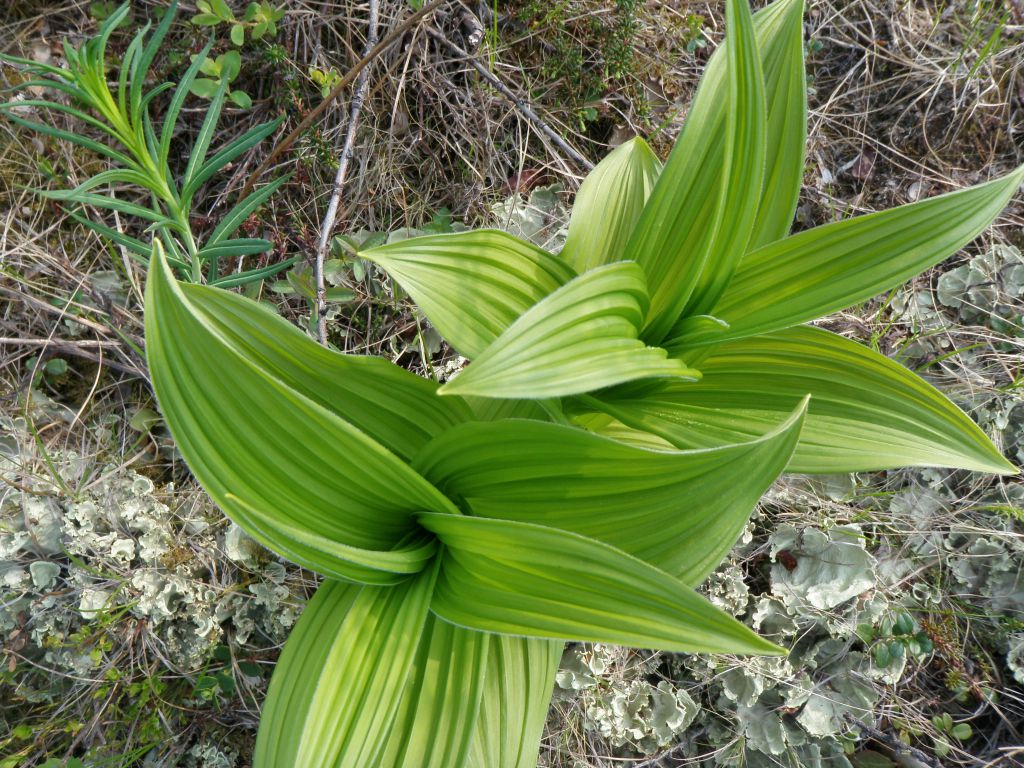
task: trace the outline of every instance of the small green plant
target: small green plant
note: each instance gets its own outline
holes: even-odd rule
[[[322,98],[327,98],[330,93],[341,79],[341,74],[334,68],[323,70],[314,67],[310,67],[309,73],[311,80],[319,87]]]
[[[664,167],[641,139],[622,144],[600,163],[579,188],[563,250],[556,255],[498,230],[435,234],[380,244],[343,244],[386,271],[469,366],[442,384],[419,378],[386,360],[334,353],[246,297],[175,279],[158,240],[146,290],[147,357],[158,402],[183,457],[220,507],[264,546],[326,577],[285,645],[262,713],[255,766],[420,766],[522,768],[533,765],[564,640],[573,639],[686,652],[783,653],[693,592],[733,545],[759,497],[782,471],[825,474],[927,465],[1003,474],[1017,471],[968,417],[917,375],[851,340],[806,323],[891,289],[956,251],[988,227],[1024,180],[1024,168],[974,188],[788,235],[803,176],[807,115],[800,0],[778,0],[753,18],[744,0],[729,0],[726,43],[712,57],[677,145]],[[887,631],[902,650],[915,625],[901,614]]]
[[[199,13],[191,18],[191,23],[197,26],[205,26],[214,27],[222,24],[230,26],[229,36],[233,44],[240,47],[245,43],[247,30],[250,40],[261,40],[265,37],[274,38],[277,34],[276,23],[284,17],[285,13],[284,9],[275,7],[265,0],[249,3],[242,18],[238,19],[225,0],[197,0],[196,6]]]
[[[229,89],[230,84],[238,77],[241,67],[241,55],[236,51],[229,51],[214,58],[208,56],[204,57],[199,69],[208,78],[196,78],[190,89],[192,93],[203,98],[211,100],[215,98],[222,87],[226,87],[227,98],[238,106],[244,109],[251,108],[252,102],[251,97],[243,91]]]
[[[940,735],[933,739],[933,746],[936,756],[945,757],[951,750],[950,738],[961,742],[971,738],[973,731],[972,727],[967,723],[955,723],[952,717],[948,712],[932,717],[932,724]]]
[[[73,218],[122,247],[143,265],[148,264],[151,246],[117,228],[85,218],[84,205],[126,214],[147,223],[163,244],[167,258],[182,279],[228,287],[256,281],[274,274],[294,262],[222,275],[219,266],[226,260],[267,252],[272,244],[263,238],[233,238],[238,229],[287,179],[280,178],[235,204],[202,243],[193,231],[190,219],[198,193],[219,172],[276,130],[283,118],[257,125],[210,154],[225,98],[244,105],[249,97],[228,88],[238,69],[237,52],[208,60],[209,44],[199,53],[177,84],[166,82],[145,90],[146,78],[173,21],[177,2],[172,2],[152,35],[148,24],[132,38],[117,69],[114,89],[109,84],[112,70],[105,54],[111,36],[130,13],[126,3],[105,18],[97,34],[76,49],[65,44],[66,65],[61,68],[0,54],[0,61],[19,66],[32,76],[15,87],[22,93],[34,87],[56,90],[69,98],[65,103],[30,96],[0,104],[0,113],[13,122],[102,156],[114,166],[70,189],[39,191],[42,196],[64,203]],[[187,95],[196,85],[210,97],[209,107],[180,177],[172,170],[170,160],[178,120]],[[27,119],[25,109],[42,109],[65,114],[102,137],[98,140],[81,130],[71,131]],[[170,97],[159,132],[150,115],[150,105],[165,92]],[[125,184],[149,193],[148,204],[125,199],[120,190]],[[198,78],[200,72],[216,76],[216,81]]]

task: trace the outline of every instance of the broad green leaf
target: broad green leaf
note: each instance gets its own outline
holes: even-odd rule
[[[484,692],[489,648],[495,636],[455,626],[430,615],[427,620],[416,656],[412,663],[407,684],[382,757],[374,768],[462,768],[466,763]]]
[[[230,292],[192,284],[183,284],[181,288],[196,313],[207,327],[263,371],[350,423],[400,457],[410,459],[431,439],[438,436],[456,424],[473,418],[468,408],[459,398],[436,398],[437,385],[381,358],[359,355],[339,354],[319,345],[287,321],[250,300]]]
[[[580,186],[573,205],[566,241],[560,256],[578,272],[582,273],[593,267],[622,260],[630,237],[661,170],[661,163],[642,138],[634,138],[616,148],[593,169]]]
[[[465,233],[422,236],[361,251],[360,256],[381,266],[401,285],[443,337],[462,355],[474,359],[527,309],[574,277],[574,271],[558,258],[509,234],[494,230],[479,230]]]
[[[731,37],[727,37],[708,64],[680,135],[630,241],[624,258],[638,261],[644,266],[652,293],[651,322],[658,322],[644,334],[652,342],[660,341],[690,298],[718,229],[725,155],[727,106],[727,69]],[[775,60],[780,56],[780,37],[792,32],[792,25],[778,23],[779,16],[794,13],[801,0],[779,0],[754,16],[755,35],[764,77],[793,76]],[[777,179],[773,170],[780,147],[769,148],[766,182],[764,198],[791,201],[794,208],[802,171],[783,188],[784,174]],[[781,84],[770,81],[765,84],[769,107],[776,110],[768,115],[770,135],[778,135],[783,129],[774,127],[800,118],[784,114],[792,110],[797,102],[781,100],[778,95]],[[789,137],[786,155],[792,153],[797,138]]]
[[[767,434],[741,444],[696,451],[655,451],[628,445],[574,427],[522,420],[463,424],[432,441],[417,457],[412,466],[450,498],[461,501],[474,515],[532,523],[567,530],[604,542],[648,562],[688,584],[698,585],[734,544],[758,499],[785,468],[798,438],[806,404],[798,401],[795,414],[778,413]]]
[[[491,642],[484,691],[467,768],[536,768],[541,737],[554,687],[555,678],[564,644],[560,641],[502,635],[493,635]]]
[[[260,331],[288,336],[268,312],[262,315],[263,327],[238,325],[238,337],[224,334],[225,318],[214,318],[189,296],[208,297],[214,289],[176,284],[157,242],[152,259],[146,291],[147,359],[157,400],[178,447],[198,480],[223,510],[263,544],[303,566],[337,578],[389,584],[424,567],[431,556],[431,543],[420,536],[412,515],[422,509],[454,513],[456,508],[408,465],[361,430],[299,389],[315,387],[299,366],[289,382],[272,369],[272,352],[258,340]],[[236,297],[215,304],[224,311],[248,300]],[[254,357],[254,352],[266,353],[271,366]],[[388,417],[394,431],[401,419]],[[254,333],[255,342],[243,334]]]
[[[699,315],[708,311],[724,291],[747,247],[761,197],[766,155],[767,120],[764,80],[748,0],[728,0],[727,12],[728,45],[726,49],[727,108],[724,155],[719,185],[720,203],[716,234],[692,294],[684,309],[675,305],[664,320],[652,318],[655,336],[660,339],[672,326],[679,314]]]
[[[803,39],[803,0],[779,0],[753,16],[761,59],[765,89],[767,117],[766,165],[757,215],[747,248],[753,249],[782,238],[789,234],[796,209],[805,169],[808,120],[806,74]]]
[[[648,307],[643,271],[634,263],[620,262],[593,269],[574,279],[527,310],[462,372],[439,389],[439,394],[461,394],[510,399],[520,398],[541,399],[580,393],[638,378],[665,376],[695,378],[700,375],[679,361],[669,359],[664,350],[647,346],[636,337]]]
[[[348,768],[352,766],[377,766],[420,647],[436,572],[433,567],[400,585],[388,587],[356,587],[328,581],[323,583],[291,633],[276,668],[264,707],[254,755],[254,768],[297,766],[304,768]]]
[[[418,516],[421,525],[437,535],[444,548],[431,611],[460,626],[496,633],[603,642],[671,651],[775,654],[782,650],[717,609],[680,581],[651,565],[606,544],[567,531],[514,521],[431,513]]]
[[[868,299],[894,287],[953,254],[984,231],[1014,195],[1024,179],[1024,165],[1007,176],[977,186],[891,209],[814,228],[775,242],[746,255],[727,291],[710,313],[730,323],[730,328],[722,333],[699,331],[668,341],[667,347],[679,349],[764,333],[803,323]]]
[[[820,329],[801,326],[716,346],[701,360],[702,381],[682,386],[671,384],[640,396],[615,398],[613,393],[602,393],[609,412],[630,426],[657,434],[678,446],[696,448],[746,440],[773,425],[808,392],[811,396],[807,419],[788,471],[818,473],[865,471],[907,466],[941,466],[1004,474],[1016,471],[969,418],[931,385],[898,364],[854,342]]]

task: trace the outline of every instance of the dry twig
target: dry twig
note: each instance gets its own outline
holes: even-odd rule
[[[367,91],[369,68],[362,68],[351,103],[349,123],[330,200],[322,223],[316,258],[315,273],[317,304],[317,324],[319,341],[323,344],[327,344],[326,311],[326,289],[324,279],[324,264],[329,245],[331,233],[335,224],[345,180],[353,151],[360,113]],[[363,59],[368,59],[378,40],[378,0],[369,0],[368,30]]]

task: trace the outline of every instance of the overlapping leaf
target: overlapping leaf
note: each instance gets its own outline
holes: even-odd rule
[[[664,350],[647,346],[636,337],[648,307],[643,272],[635,263],[621,262],[595,268],[576,278],[527,310],[514,322],[458,376],[440,388],[439,394],[461,394],[500,398],[549,398],[578,393],[634,379],[656,376],[678,376],[694,378],[700,375],[679,361],[669,359]]]
[[[528,308],[574,277],[575,273],[565,262],[538,248],[506,233],[494,230],[479,230],[471,232],[418,237],[362,251],[360,255],[384,268],[409,294],[442,336],[465,357],[475,358]]]
[[[437,535],[444,546],[438,580],[431,609],[441,617],[458,625],[484,631],[557,639],[573,639],[688,652],[779,653],[779,649],[703,599],[677,579],[647,563],[603,543],[563,530],[513,521],[464,516],[424,513],[418,517],[423,526]]]
[[[532,523],[571,531],[603,541],[652,564],[690,585],[699,583],[733,545],[758,499],[787,465],[799,435],[804,406],[792,415],[778,414],[768,433],[745,443],[697,451],[655,451],[624,444],[573,427],[522,420],[463,425],[430,442],[413,465],[447,495],[464,503],[475,515]]]
[[[991,182],[881,212],[861,216],[807,230],[747,254],[728,289],[710,313],[731,324],[726,331],[701,330],[682,335],[666,343],[670,350],[736,339],[790,327],[864,301],[898,285],[956,252],[988,227],[1024,181],[1024,166],[1012,173]]]
[[[386,749],[374,768],[457,768],[466,764],[477,724],[481,702],[486,686],[489,649],[497,640],[496,636],[457,627],[430,615],[427,620],[395,720],[388,735]],[[493,763],[494,768],[501,768],[501,763]]]
[[[628,425],[656,434],[681,447],[702,447],[745,440],[766,430],[808,392],[812,395],[806,422],[788,470],[800,472],[847,472],[909,466],[943,466],[999,473],[1015,471],[978,427],[939,391],[900,365],[856,343],[826,331],[810,327],[797,327],[716,346],[700,362],[704,378],[693,385],[650,387],[644,393],[606,392],[600,398],[609,412]]]
[[[582,273],[591,268],[623,259],[628,242],[661,170],[661,163],[642,139],[635,138],[616,148],[591,171],[581,185],[574,201],[566,241],[559,255],[578,272]]]
[[[455,512],[449,501],[397,457],[352,424],[280,378],[250,357],[255,345],[243,346],[218,330],[218,322],[186,297],[185,290],[198,294],[212,290],[177,285],[157,245],[146,291],[147,358],[158,401],[178,446],[197,478],[220,506],[256,538],[287,558],[327,575],[375,583],[390,583],[424,567],[431,553],[431,543],[418,536],[413,514],[420,509]],[[287,376],[320,393],[327,391],[327,384],[309,383],[324,372],[303,375],[300,368]],[[280,321],[268,314],[248,319],[280,331]],[[380,391],[377,402],[387,402],[387,392]],[[272,342],[260,348],[269,356]]]
[[[491,642],[482,701],[466,768],[535,768],[540,743],[563,646],[563,642],[535,638],[494,635]]]
[[[356,587],[328,581],[320,587],[291,634],[272,681],[256,743],[254,768],[379,766],[412,667],[416,662],[436,572],[432,568],[400,585],[388,587]]]
[[[680,137],[637,226],[624,258],[639,260],[647,271],[652,294],[652,325],[644,335],[653,342],[661,340],[690,298],[717,234],[723,201],[721,185],[725,170],[727,103],[723,96],[728,86],[729,50],[734,34],[717,50],[708,65]],[[780,0],[754,16],[755,37],[764,80],[769,142],[761,203],[754,227],[754,238],[765,239],[787,232],[803,175],[803,127],[794,134],[788,129],[806,117],[804,89],[794,85],[804,74],[790,70],[801,57],[801,0]],[[748,51],[743,51],[746,69],[750,69]],[[732,190],[737,196],[750,190]],[[747,82],[748,87],[756,88],[756,82]]]

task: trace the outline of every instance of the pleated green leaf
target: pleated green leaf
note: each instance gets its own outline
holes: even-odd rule
[[[466,765],[484,691],[489,649],[494,636],[455,626],[430,615],[427,620],[394,723],[388,736],[384,754],[373,768],[461,768]]]
[[[474,359],[527,309],[575,276],[574,271],[562,260],[537,247],[498,230],[478,230],[470,232],[418,237],[361,251],[360,255],[384,268],[413,299],[441,335],[462,355]]]
[[[657,451],[626,445],[575,427],[522,420],[461,425],[430,443],[412,465],[451,498],[462,501],[475,515],[532,523],[575,532],[606,543],[646,561],[688,584],[699,584],[734,543],[759,498],[786,466],[797,442],[806,404],[799,403],[794,414],[778,414],[768,433],[741,444],[696,451]]]
[[[679,376],[695,379],[699,374],[679,361],[669,359],[664,350],[647,346],[636,337],[648,306],[643,272],[636,263],[621,262],[595,268],[576,278],[527,310],[461,373],[438,390],[440,394],[459,394],[511,399],[522,398],[542,399],[579,393],[633,379],[657,376]]]
[[[365,768],[378,767],[420,647],[436,571],[432,568],[402,584],[391,587],[356,587],[328,581],[321,585],[289,637],[273,676],[263,712],[254,755],[254,768]]]
[[[744,337],[789,327],[832,313],[887,291],[955,253],[988,227],[1024,181],[1024,166],[1003,177],[977,186],[876,213],[865,215],[804,231],[747,254],[727,291],[710,313],[730,323],[730,328],[720,333],[711,330],[695,331],[665,344],[674,349]]]
[[[635,428],[650,431],[681,447],[701,447],[746,440],[774,424],[806,393],[811,394],[808,416],[788,471],[815,473],[866,471],[908,466],[940,466],[1003,474],[1016,471],[972,420],[930,384],[898,364],[854,342],[820,329],[803,326],[716,346],[701,361],[702,381],[684,386],[669,385],[642,395],[616,398],[614,392],[603,393],[601,398],[617,418]]]
[[[756,219],[747,247],[753,249],[782,238],[789,234],[797,206],[805,168],[808,116],[803,37],[803,0],[779,0],[753,16],[764,77],[767,117],[766,165]]]
[[[254,348],[270,355],[270,346],[247,345],[223,333],[218,322],[188,297],[214,290],[176,284],[158,243],[152,259],[146,293],[147,359],[156,396],[177,445],[198,480],[221,508],[259,541],[294,562],[333,577],[375,583],[392,583],[423,568],[431,555],[431,542],[420,535],[413,514],[423,509],[453,513],[457,511],[436,489],[371,437],[278,376],[288,376],[252,356]],[[281,329],[277,321],[267,314],[265,327]],[[292,378],[311,387],[299,368]]]
[[[652,326],[644,336],[654,342],[663,337],[690,298],[719,228],[725,163],[727,104],[729,46],[732,37],[728,36],[709,61],[680,136],[637,225],[624,257],[643,263],[652,292]],[[779,0],[754,16],[755,35],[767,95],[769,136],[778,137],[783,129],[779,127],[800,120],[804,113],[802,92],[797,100],[790,92],[789,80],[795,75],[785,70],[791,63],[792,39],[799,31],[800,0]],[[789,166],[794,153],[801,154],[805,128],[800,128],[800,147],[795,137],[786,137],[786,146],[769,146],[762,201],[790,210],[783,225],[788,232],[802,176],[802,161],[798,172]],[[755,223],[755,233],[771,228]],[[776,165],[786,165],[789,171],[775,171]]]
[[[659,569],[609,545],[566,531],[528,523],[475,517],[425,513],[418,517],[423,526],[437,535],[444,548],[431,611],[454,624],[484,631],[547,638],[604,642],[670,651],[774,654],[782,651],[709,603],[682,582]]]
[[[563,647],[563,642],[535,638],[494,635],[491,642],[482,701],[466,768],[535,768],[541,739]]]
[[[716,234],[692,293],[684,308],[674,304],[663,320],[652,317],[652,334],[659,339],[670,329],[680,314],[699,315],[708,311],[723,293],[747,247],[760,200],[765,168],[767,125],[765,86],[748,0],[727,1],[727,24],[729,43],[726,49],[726,84],[728,99],[723,100],[727,108],[724,155],[719,186],[720,202]]]
[[[617,147],[594,168],[580,186],[573,205],[566,241],[560,256],[580,274],[593,267],[622,260],[630,237],[661,170],[661,163],[643,139],[635,138]]]
[[[341,417],[398,456],[409,459],[427,442],[456,424],[473,418],[468,406],[460,398],[436,398],[437,385],[381,358],[339,354],[319,345],[290,323],[256,303],[234,293],[191,284],[180,286],[195,312],[202,315],[203,322],[252,362],[281,382]]]

